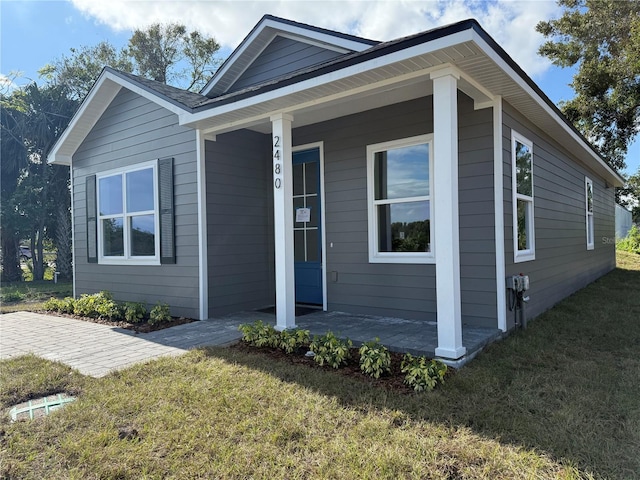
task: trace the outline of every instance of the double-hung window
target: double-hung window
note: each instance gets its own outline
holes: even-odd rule
[[[433,138],[431,134],[367,146],[368,217],[369,221],[369,261],[373,263],[433,263],[434,259],[432,241],[433,236],[432,187],[432,152]]]
[[[533,143],[519,134],[512,131],[512,188],[514,255],[514,262],[530,261],[535,259],[534,201],[533,168]]]
[[[586,242],[587,250],[591,250],[594,249],[594,228],[593,205],[593,184],[592,180],[585,176],[585,205],[586,227]]]
[[[97,194],[98,258],[100,263],[155,264],[160,264],[159,225],[157,181],[157,162],[150,162],[124,170],[107,172],[97,176]]]

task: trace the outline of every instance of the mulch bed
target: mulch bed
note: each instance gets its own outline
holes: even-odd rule
[[[321,366],[316,363],[312,357],[306,357],[305,354],[309,348],[301,348],[290,355],[279,349],[263,347],[261,348],[250,346],[243,342],[239,342],[229,347],[247,353],[258,353],[279,361],[287,362],[294,365],[300,365],[307,368],[313,368],[322,369],[335,372],[342,375],[399,393],[408,394],[414,393],[413,389],[407,386],[404,382],[404,374],[401,373],[400,367],[404,354],[395,352],[390,352],[391,358],[391,372],[376,379],[364,373],[360,370],[359,359],[359,348],[350,348],[351,354],[347,364],[337,369],[327,366]],[[454,372],[453,368],[448,368],[445,377],[445,382]]]
[[[54,316],[70,318],[78,320],[101,324],[124,329],[133,331],[137,333],[147,333],[185,324],[197,321],[196,319],[181,317],[172,317],[171,321],[159,323],[160,324],[151,325],[147,323],[134,324],[124,321],[111,321],[106,319],[94,318],[48,311],[40,311],[39,313]]]

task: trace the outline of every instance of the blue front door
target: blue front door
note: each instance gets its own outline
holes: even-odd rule
[[[320,167],[319,148],[293,152],[293,194],[294,216],[294,251],[296,303],[323,305],[321,218],[320,179]]]

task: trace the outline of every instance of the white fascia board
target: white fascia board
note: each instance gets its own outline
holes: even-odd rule
[[[593,151],[592,147],[571,128],[523,78],[490,46],[487,43],[478,33],[472,31],[472,39],[487,56],[492,60],[521,88],[549,115],[554,119],[560,128],[568,134],[602,167],[614,178],[620,182],[620,186],[624,185],[624,179],[607,164]]]
[[[69,124],[50,152],[47,158],[48,163],[70,165],[72,156],[105,111],[122,88],[125,88],[155,103],[179,116],[187,111],[186,110],[119,76],[109,71],[104,71],[72,118]]]
[[[104,111],[121,89],[120,85],[104,76],[99,79],[81,105],[75,113],[67,127],[54,145],[47,157],[47,163],[66,165],[70,166],[73,154],[100,117]]]
[[[185,113],[180,116],[180,124],[186,126],[213,117],[287,96],[302,91],[314,88],[361,73],[405,60],[420,55],[435,51],[472,40],[471,30],[465,30],[455,34],[437,39],[405,49],[401,50],[344,68],[329,72],[323,75],[306,80],[302,82],[296,83],[234,102],[228,103],[219,107],[214,107],[201,112],[193,113]],[[264,119],[269,119],[267,114]],[[425,70],[422,74],[429,72]]]

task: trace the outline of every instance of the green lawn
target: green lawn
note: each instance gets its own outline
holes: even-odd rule
[[[62,298],[73,295],[73,287],[71,282],[58,282],[57,284],[52,281],[44,281],[32,281],[5,283],[0,287],[0,313],[8,313],[18,311],[36,311],[42,309],[42,304],[51,297]]]
[[[434,392],[423,394],[399,394],[319,368],[307,368],[232,349],[202,349],[178,358],[160,360],[99,379],[87,379],[61,365],[29,357],[0,362],[0,400],[5,405],[59,389],[79,393],[79,400],[44,420],[9,424],[5,416],[0,422],[0,478],[345,478],[511,479],[640,478],[640,255],[619,253],[619,268],[571,297],[529,324],[529,328],[493,345]]]

